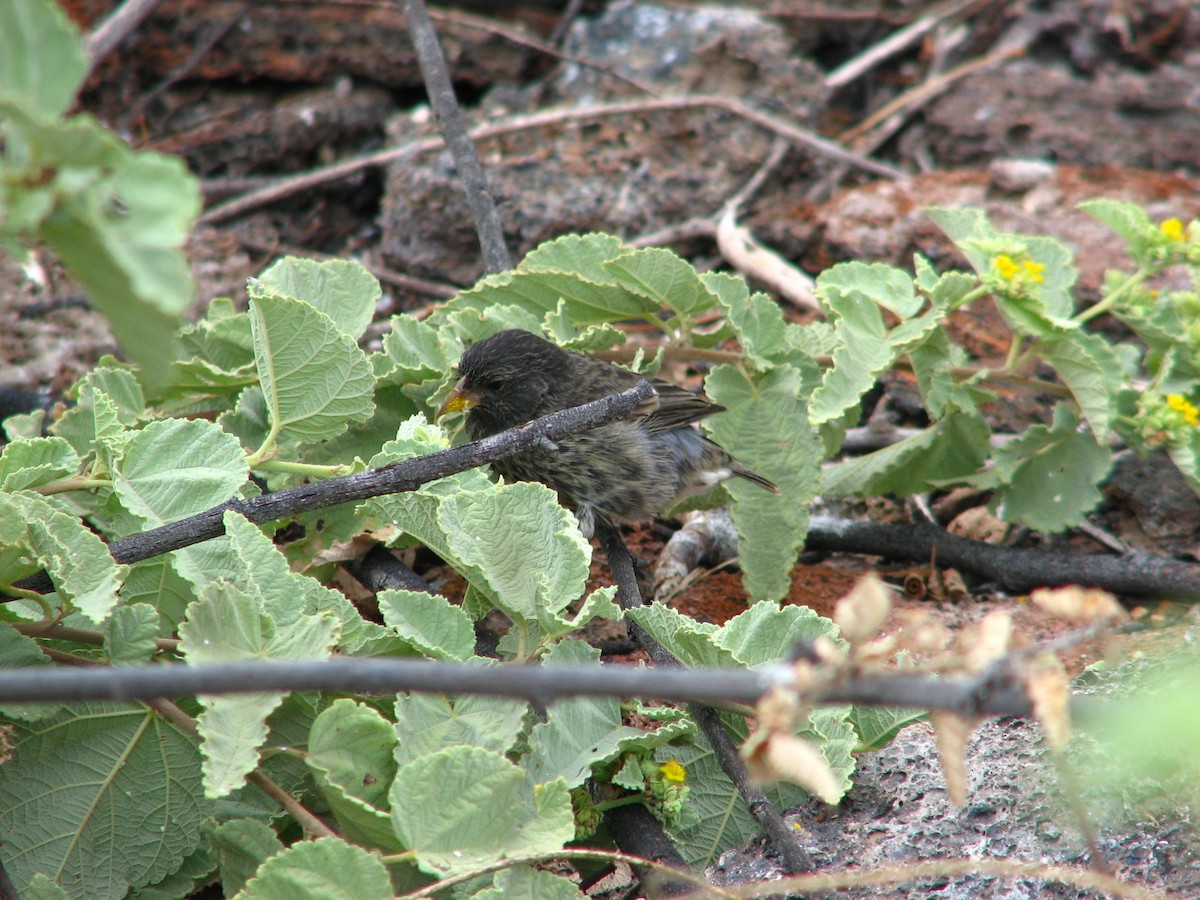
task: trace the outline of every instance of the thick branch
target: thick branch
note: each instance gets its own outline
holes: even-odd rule
[[[1002,547],[953,535],[929,524],[896,525],[847,521],[819,516],[812,519],[805,546],[812,551],[869,554],[896,560],[928,561],[936,557],[937,565],[956,568],[987,580],[1012,593],[1024,593],[1038,587],[1074,584],[1101,588],[1127,596],[1165,596],[1200,601],[1200,566],[1165,557],[1139,553],[1115,556],[1062,553]]]

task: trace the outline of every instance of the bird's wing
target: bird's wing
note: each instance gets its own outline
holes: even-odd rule
[[[671,383],[652,378],[652,383],[659,396],[658,406],[642,420],[646,428],[651,434],[665,432],[691,424],[713,414],[724,411],[724,407],[713,403],[702,396],[693,393]]]

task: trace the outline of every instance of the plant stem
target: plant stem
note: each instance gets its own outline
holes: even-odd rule
[[[1141,266],[1135,273],[1128,278],[1110,294],[1088,309],[1081,312],[1075,316],[1073,321],[1081,325],[1100,315],[1109,311],[1127,294],[1134,288],[1142,284],[1152,275],[1158,271],[1158,267]]]

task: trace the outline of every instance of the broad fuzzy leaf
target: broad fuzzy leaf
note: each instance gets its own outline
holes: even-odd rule
[[[754,601],[784,597],[790,586],[789,575],[806,534],[808,517],[807,506],[819,489],[823,448],[809,421],[807,408],[800,396],[804,380],[798,368],[780,364],[763,376],[751,379],[733,365],[715,367],[706,380],[706,393],[728,410],[705,421],[705,431],[744,465],[778,484],[780,493],[774,494],[742,478],[734,478],[724,484],[732,499],[731,514],[739,535],[739,562],[743,570],[745,587]]]
[[[27,725],[16,723],[8,737],[14,752],[0,768],[0,828],[5,836],[4,866],[20,889],[38,872],[56,873],[56,880],[72,898],[83,900],[118,900],[137,887],[153,884],[175,871],[198,846],[202,821],[216,812],[201,791],[201,760],[193,737],[143,705],[77,704],[52,718]]]
[[[302,301],[328,315],[340,330],[356,340],[360,338],[373,317],[376,305],[382,293],[378,279],[357,262],[337,259],[320,261],[294,257],[286,257],[272,265],[247,287],[252,299],[269,293]]]
[[[304,302],[271,294],[264,294],[251,300],[250,309],[256,361],[262,388],[271,416],[272,427],[288,438],[309,442],[328,440],[344,432],[350,422],[365,422],[374,413],[373,393],[375,381],[371,365],[352,337],[342,332],[328,316]]]
[[[305,898],[320,898],[324,900],[390,900],[394,896],[388,870],[378,856],[344,841],[333,838],[320,838],[313,841],[300,841],[266,860],[238,895],[238,900],[301,900]]]
[[[503,856],[556,851],[575,835],[570,795],[560,780],[536,788],[527,773],[498,753],[476,747],[457,746],[419,757],[398,770],[390,795],[393,824],[404,846],[415,852],[422,868],[433,873],[462,871]]]

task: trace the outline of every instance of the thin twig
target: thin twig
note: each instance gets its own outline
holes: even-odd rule
[[[868,133],[894,115],[908,114],[947,90],[953,83],[971,74],[1020,56],[1026,51],[1023,47],[1008,47],[982,57],[968,61],[938,76],[929,79],[912,89],[903,93],[851,128],[839,135],[839,140],[848,145],[854,145],[861,141],[869,141]]]
[[[476,127],[469,132],[469,137],[476,141],[509,135],[523,131],[617,116],[703,108],[718,108],[757,124],[821,156],[843,162],[887,178],[902,178],[902,170],[849,151],[835,142],[781,119],[756,110],[737,99],[712,95],[697,95],[688,97],[656,98],[600,104],[585,107],[543,111]],[[445,142],[440,138],[427,139],[353,158],[325,167],[285,178],[273,184],[227,201],[210,209],[199,218],[201,224],[210,224],[225,220],[287,197],[357,173],[363,169],[384,166],[442,148]]]
[[[125,37],[139,26],[162,0],[126,0],[90,33],[85,42],[85,48],[93,66],[101,59],[117,47]]]
[[[168,90],[173,85],[190,75],[204,58],[246,14],[248,7],[243,5],[234,9],[224,20],[217,23],[192,51],[188,58],[168,72],[162,79],[147,92],[138,98],[125,112],[116,123],[116,129],[120,132],[128,132],[153,101]]]
[[[1177,900],[1179,895],[1157,891],[1124,880],[1106,876],[1090,871],[1049,864],[1043,861],[1029,863],[1012,860],[970,858],[972,859],[932,860],[907,865],[861,870],[847,870],[793,877],[740,887],[739,895],[744,898],[823,895],[854,888],[895,884],[918,880],[933,882],[959,877],[1000,878],[1054,882],[1113,897],[1134,900]],[[968,895],[966,889],[959,894]]]
[[[442,49],[432,25],[423,0],[406,0],[405,7],[406,20],[430,102],[435,113],[442,136],[455,161],[480,243],[486,272],[500,272],[512,268],[512,260],[506,245],[502,225],[484,173],[456,97]]]
[[[955,0],[921,16],[833,70],[825,77],[825,85],[831,89],[837,89],[850,83],[887,59],[907,49],[944,21],[959,15],[974,12],[971,8],[988,4],[995,0]]]

